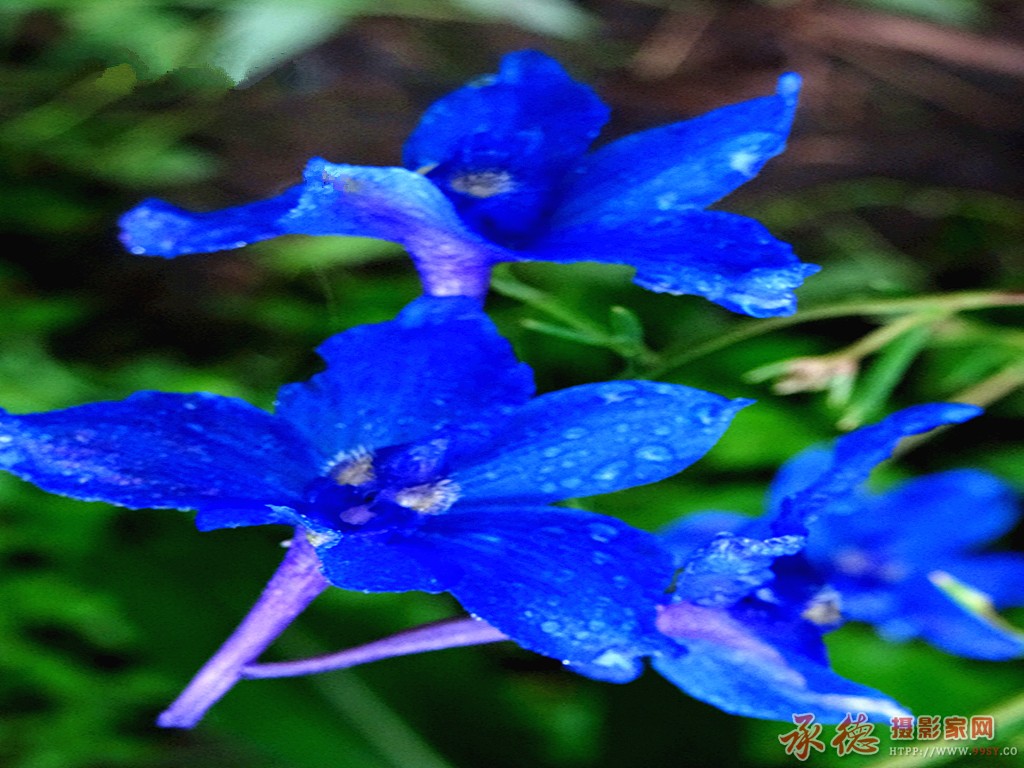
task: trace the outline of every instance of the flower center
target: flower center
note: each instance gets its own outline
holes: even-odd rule
[[[361,449],[341,457],[323,477],[313,482],[307,491],[307,514],[323,527],[341,533],[368,533],[412,527],[426,516],[443,513],[458,499],[459,486],[443,475],[441,466],[447,441],[433,441],[428,443],[384,449],[375,454]]]
[[[502,170],[486,170],[465,173],[453,176],[449,181],[450,188],[458,192],[476,198],[484,199],[515,190],[515,183],[513,177],[509,172]]]

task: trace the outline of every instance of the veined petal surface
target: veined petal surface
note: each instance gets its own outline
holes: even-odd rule
[[[540,396],[515,412],[495,433],[492,445],[466,460],[451,476],[463,490],[464,498],[491,503],[545,503],[573,497],[605,493],[655,481],[677,473],[703,456],[725,431],[734,415],[751,401],[741,399],[734,400],[685,386],[642,381],[625,381],[582,385]]]
[[[124,400],[94,403],[56,411],[22,415],[0,414],[0,467],[51,492],[83,500],[103,501],[133,508],[159,507],[180,509],[231,508],[264,510],[269,523],[279,519],[267,504],[288,505],[300,498],[304,485],[318,473],[319,459],[301,435],[284,421],[241,400],[203,393],[185,394],[140,391]]]
[[[562,196],[563,202],[554,215],[555,226],[581,226],[608,220],[636,221],[661,211],[706,207],[756,175],[765,162],[782,151],[791,127],[800,85],[800,77],[790,72],[779,79],[776,94],[724,107],[690,120],[652,129],[620,139],[588,156],[574,171]]]
[[[408,443],[450,426],[469,431],[486,428],[490,420],[526,403],[533,391],[532,374],[526,365],[518,362],[509,343],[499,333],[476,300],[463,297],[426,297],[415,300],[393,321],[353,328],[329,339],[317,350],[327,363],[327,369],[306,382],[287,385],[279,391],[277,414],[296,426],[326,459],[361,448],[372,449]]]

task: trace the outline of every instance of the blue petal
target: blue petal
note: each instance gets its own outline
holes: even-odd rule
[[[781,510],[783,501],[808,487],[831,471],[833,463],[833,447],[830,443],[806,449],[784,463],[776,473],[771,482],[766,501],[767,515],[777,515]],[[861,500],[857,496],[859,505]]]
[[[210,252],[240,248],[250,243],[283,235],[287,232],[279,222],[298,202],[304,187],[296,186],[275,197],[249,204],[206,213],[189,212],[157,199],[147,200],[125,213],[119,221],[121,231],[120,238],[125,247],[134,254],[169,258],[184,254]]]
[[[818,271],[818,267],[800,262],[787,244],[775,239],[762,225],[751,219],[722,212],[693,210],[674,212],[652,210],[635,220],[594,220],[554,229],[545,237],[517,255],[521,260],[544,260],[560,262],[593,261],[624,264],[637,268],[635,283],[654,291],[702,296],[730,310],[758,317],[793,314],[797,305],[793,291],[808,276]]]
[[[730,512],[708,511],[688,515],[674,522],[660,531],[659,536],[663,544],[673,554],[677,567],[681,567],[697,550],[705,546],[720,533],[737,533],[750,524],[752,519],[747,516]]]
[[[940,567],[970,549],[984,544],[1009,530],[1019,518],[1012,489],[997,477],[976,470],[955,470],[910,480],[882,494],[853,494],[829,507],[829,514],[819,518],[811,524],[807,555],[826,568],[858,567],[858,563],[889,574],[925,571]]]
[[[597,223],[603,226],[612,221],[638,222],[666,211],[706,207],[756,175],[765,162],[782,151],[793,119],[801,79],[794,73],[780,77],[776,94],[725,107],[691,120],[653,129],[621,139],[589,156],[576,170],[574,177],[563,195],[563,202],[555,214],[555,226],[577,227]]]
[[[885,591],[880,590],[857,593],[852,590],[844,591],[844,612],[849,618],[874,624],[881,635],[889,640],[902,641],[918,637],[952,654],[972,658],[999,660],[1014,658],[1024,654],[1024,634],[974,611],[970,611],[955,602],[922,574],[905,580]]]
[[[811,461],[824,470],[812,480],[807,472],[796,473],[809,482],[800,489],[795,489],[780,499],[774,494],[779,506],[770,512],[778,515],[772,524],[775,535],[806,532],[806,525],[837,502],[841,502],[857,489],[868,477],[876,465],[889,458],[901,439],[909,435],[927,432],[941,425],[966,421],[981,413],[981,409],[975,406],[961,403],[938,403],[914,406],[895,413],[876,424],[861,428],[837,439],[831,451],[831,463],[825,468],[820,456]]]
[[[446,561],[433,540],[417,528],[412,530],[386,531],[367,535],[357,534],[317,541],[317,553],[323,565],[324,576],[337,587],[364,592],[389,592],[420,591],[435,593],[446,591],[461,579],[463,572],[460,563]]]
[[[191,213],[159,201],[149,201],[126,213],[122,220],[122,240],[133,253],[169,257],[182,254],[236,248],[249,243],[288,234],[325,235],[356,235],[392,241],[404,245],[423,272],[428,292],[443,295],[481,295],[486,287],[490,264],[510,258],[508,253],[468,230],[445,195],[425,177],[402,168],[382,168],[332,164],[316,157],[306,166],[304,186],[293,188],[277,197],[247,205],[205,213]]]
[[[993,553],[961,557],[953,557],[943,560],[939,566],[961,582],[986,594],[998,608],[1024,605],[1024,554],[1016,553]]]
[[[767,539],[755,539],[723,532],[692,554],[685,564],[677,580],[676,596],[680,599],[702,605],[731,605],[775,578],[773,567],[777,558],[797,554],[804,547],[804,537],[791,535]]]
[[[301,436],[285,422],[240,400],[212,395],[139,392],[122,401],[95,403],[52,412],[21,415],[0,414],[0,467],[51,492],[83,500],[97,500],[134,508],[165,508],[215,510],[221,526],[294,521],[286,508],[301,499],[303,487],[317,473],[319,460]]]
[[[425,114],[405,145],[405,167],[425,173],[454,201],[461,214],[475,228],[497,239],[529,235],[548,211],[556,183],[589,146],[608,117],[608,110],[589,88],[572,80],[555,60],[534,51],[519,51],[505,56],[497,75],[481,78],[437,101]]]
[[[306,188],[300,202],[280,221],[287,232],[316,235],[335,234],[362,235],[400,243],[409,251],[424,280],[426,292],[438,295],[482,295],[487,289],[491,264],[511,258],[508,252],[468,229],[448,199],[428,178],[402,168],[381,168],[333,164],[321,159],[310,160],[305,173]]]
[[[726,429],[734,414],[751,401],[733,400],[684,386],[641,381],[627,381],[583,385],[541,396],[515,412],[494,434],[493,444],[454,472],[452,478],[461,486],[463,498],[496,503],[542,503],[574,497],[605,493],[659,480],[681,471],[706,453]]]
[[[930,475],[907,481],[875,498],[871,508],[859,516],[876,522],[874,529],[878,535],[874,542],[903,562],[917,562],[930,567],[945,554],[982,546],[1008,532],[1020,519],[1015,492],[1007,483],[989,473],[973,470],[955,470]],[[829,518],[829,524],[841,525],[840,521]]]
[[[895,702],[874,690],[842,678],[821,661],[822,655],[820,635],[810,624],[796,625],[787,621],[777,622],[769,609],[728,609],[677,603],[663,609],[658,621],[659,627],[685,649],[685,653],[655,656],[652,661],[654,668],[688,694],[728,712],[743,716],[789,721],[794,713],[813,712],[819,722],[840,722],[848,712],[865,712],[874,720],[909,714]],[[803,645],[817,646],[812,655],[801,652]]]
[[[527,649],[565,661],[574,671],[603,680],[626,682],[640,674],[640,656],[662,647],[663,640],[654,629],[655,606],[672,574],[671,560],[653,535],[633,529],[616,519],[572,509],[510,507],[460,508],[458,504],[447,513],[425,519],[420,527],[379,539],[367,536],[361,543],[343,539],[320,550],[327,578],[339,587],[370,591],[389,591],[398,589],[449,590],[469,612],[496,627]]]
[[[411,303],[394,321],[357,327],[332,337],[318,349],[328,368],[305,383],[284,386],[279,393],[277,413],[294,424],[327,460],[357,448],[372,449],[411,442],[451,425],[467,431],[485,428],[485,423],[528,400],[533,389],[530,369],[517,361],[512,350],[474,300],[460,297],[423,297]]]

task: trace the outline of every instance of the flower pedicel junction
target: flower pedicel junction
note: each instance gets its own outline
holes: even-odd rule
[[[653,290],[701,295],[732,310],[762,318],[795,312],[794,288],[815,271],[753,220],[705,208],[751,177],[784,146],[796,103],[799,78],[784,74],[775,94],[622,139],[586,154],[608,113],[590,89],[571,80],[557,63],[536,51],[508,54],[498,74],[470,84],[432,105],[405,146],[404,167],[374,168],[310,161],[303,183],[274,198],[212,213],[190,213],[156,200],[145,202],[122,218],[122,240],[133,253],[166,257],[229,248],[288,233],[363,235],[404,244],[421,276],[425,292],[390,322],[351,328],[322,344],[323,373],[280,389],[274,414],[222,395],[151,392],[45,413],[0,415],[0,467],[55,494],[131,507],[195,510],[200,530],[271,524],[295,529],[286,557],[250,613],[158,721],[166,727],[191,727],[240,679],[306,674],[432,649],[510,640],[596,680],[625,683],[640,675],[645,660],[681,689],[730,713],[782,720],[802,711],[838,723],[854,711],[882,721],[908,714],[898,703],[831,671],[821,636],[846,617],[869,621],[890,638],[921,636],[955,653],[1001,660],[1022,653],[1021,637],[986,613],[967,609],[929,575],[933,557],[954,581],[989,593],[999,605],[1024,604],[1024,557],[968,554],[965,549],[1002,532],[1015,518],[1008,490],[994,477],[964,470],[919,479],[880,497],[865,496],[860,485],[903,437],[973,418],[980,410],[965,404],[932,404],[906,409],[794,460],[782,470],[759,520],[718,513],[692,516],[656,536],[604,515],[550,504],[662,480],[688,467],[715,444],[737,411],[752,404],[680,385],[643,381],[592,383],[535,396],[531,374],[481,309],[493,265],[506,260],[603,261],[634,265],[638,284]],[[258,656],[325,588],[331,586],[367,592],[450,592],[469,614],[325,657],[259,664]],[[960,499],[988,501],[956,538],[935,546],[923,524],[934,513],[953,519]],[[878,520],[893,503],[906,515],[901,534],[886,537]],[[929,588],[928,599],[911,606],[906,585]]]

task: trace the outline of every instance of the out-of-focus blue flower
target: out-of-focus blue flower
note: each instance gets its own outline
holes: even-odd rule
[[[1011,529],[1019,519],[1018,501],[1012,489],[1000,479],[978,470],[955,470],[907,481],[885,492],[859,494],[844,505],[843,514],[823,516],[810,526],[806,555],[842,596],[842,610],[844,617],[872,624],[885,639],[900,641],[918,637],[950,653],[975,658],[998,660],[1024,655],[1024,635],[1000,621],[993,610],[1024,604],[1024,555],[1013,553],[980,553],[976,551]],[[988,596],[980,601],[954,599],[960,585]]]
[[[777,241],[755,220],[706,208],[755,175],[766,161],[783,150],[791,125],[800,82],[795,73],[780,77],[776,94],[732,105],[691,120],[637,133],[585,154],[608,117],[608,111],[591,89],[570,79],[558,63],[535,51],[507,54],[497,75],[481,78],[439,100],[429,108],[405,145],[404,167],[363,167],[310,160],[302,183],[268,200],[208,213],[191,213],[158,200],[146,201],[122,217],[122,240],[133,253],[166,257],[234,248],[283,234],[358,235],[394,241],[409,250],[429,294],[482,296],[487,291],[491,266],[504,261],[607,262],[635,266],[637,283],[654,291],[700,295],[734,311],[761,317],[790,314],[796,309],[792,290],[818,268],[798,261],[787,244]]]
[[[842,584],[829,583],[832,573],[818,567],[816,538],[819,524],[833,525],[841,542],[845,524],[861,513],[850,504],[875,465],[887,458],[901,437],[973,417],[979,409],[962,404],[938,404],[913,407],[838,439],[831,450],[817,452],[788,465],[773,489],[769,512],[758,520],[723,511],[687,516],[661,535],[675,557],[678,570],[673,600],[659,609],[658,628],[678,644],[683,653],[655,655],[652,666],[690,695],[735,714],[788,721],[794,713],[813,712],[821,722],[840,722],[847,713],[861,712],[882,721],[904,713],[898,704],[878,692],[842,678],[831,670],[821,635],[838,625],[847,598]],[[844,511],[854,512],[853,517],[833,517]]]
[[[283,523],[305,530],[331,583],[350,590],[452,592],[465,607],[527,648],[568,662],[579,673],[624,682],[639,673],[640,661],[618,649],[646,652],[657,646],[654,609],[672,562],[656,537],[602,515],[547,504],[567,498],[608,492],[669,477],[699,458],[716,442],[736,411],[748,403],[681,386],[637,381],[584,385],[532,398],[532,378],[472,298],[422,297],[391,322],[354,328],[327,341],[319,350],[328,368],[307,382],[283,387],[273,415],[239,400],[216,395],[140,392],[126,399],[27,415],[0,414],[0,467],[53,493],[137,508],[196,509],[200,529]]]

